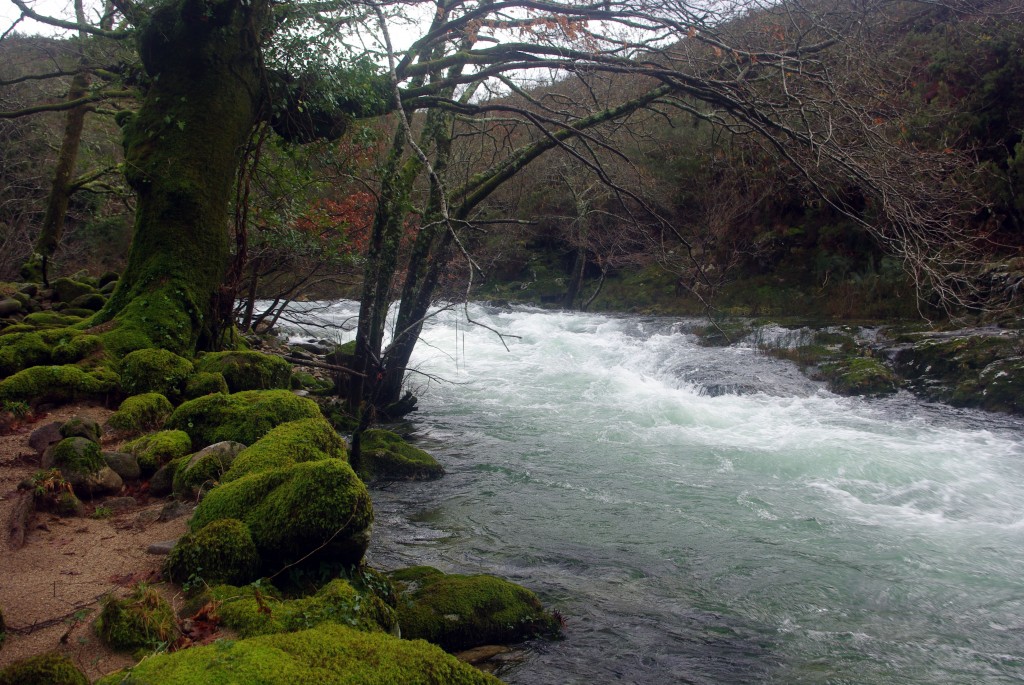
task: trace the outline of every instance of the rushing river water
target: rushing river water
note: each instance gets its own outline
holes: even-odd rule
[[[473,307],[472,316],[513,339],[467,324],[462,311],[443,312],[428,326],[414,360],[419,371],[451,381],[444,384],[413,374],[421,409],[410,417],[413,438],[443,463],[449,475],[434,483],[402,483],[374,493],[378,521],[370,558],[380,567],[431,564],[448,571],[495,573],[529,586],[568,620],[565,641],[532,645],[528,658],[500,675],[512,684],[595,683],[1019,683],[1024,681],[1024,421],[922,403],[905,393],[883,400],[836,397],[802,376],[792,364],[756,354],[749,346],[704,349],[673,320]],[[338,323],[354,314],[352,303],[338,303],[324,314]]]

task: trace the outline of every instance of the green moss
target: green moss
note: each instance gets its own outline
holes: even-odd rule
[[[23,400],[35,403],[46,402],[63,402],[88,399],[103,400],[107,395],[117,391],[119,387],[119,377],[108,369],[100,367],[88,371],[73,365],[62,366],[38,366],[25,369],[0,382],[0,400]]]
[[[875,396],[895,393],[899,383],[893,371],[877,359],[870,357],[855,357],[821,365],[820,369],[828,383],[829,389],[838,394],[847,395],[868,395]]]
[[[95,293],[97,289],[86,283],[68,278],[59,278],[51,283],[54,293],[55,299],[64,302],[70,302],[81,296]]]
[[[389,574],[399,590],[398,609],[399,621],[403,636],[411,639],[422,638],[453,651],[486,644],[505,643],[540,635],[554,636],[560,632],[559,622],[544,610],[536,596],[529,590],[494,576],[445,574],[430,567],[414,567]]]
[[[81,321],[81,317],[65,315],[50,311],[44,311],[42,312],[36,312],[26,315],[22,322],[33,326],[37,328],[47,328],[64,327],[72,325]]]
[[[86,358],[102,349],[102,341],[98,336],[79,333],[65,329],[59,340],[55,342],[52,351],[52,357],[55,364],[71,364]]]
[[[280,357],[269,355],[254,351],[225,351],[205,354],[197,360],[196,370],[200,372],[213,373],[222,373],[231,392],[250,390],[290,389],[291,366]]]
[[[186,431],[192,437],[194,448],[226,440],[232,440],[248,445],[252,445],[274,427],[285,422],[321,416],[318,406],[312,400],[299,397],[286,390],[271,390],[267,391],[249,391],[226,395],[217,394],[204,396],[184,403],[176,409],[166,427]]]
[[[331,460],[297,463],[289,467],[256,472],[212,489],[198,506],[189,525],[196,531],[218,519],[237,518],[246,524],[265,564],[271,572],[316,550],[306,561],[312,563],[323,561],[353,566],[358,563],[365,551],[373,516],[371,500],[365,487],[345,461]]]
[[[210,446],[193,455],[185,464],[178,465],[173,475],[173,491],[176,495],[191,499],[200,495],[214,487],[222,480],[225,473],[230,467],[235,457],[244,445],[228,442]]]
[[[83,437],[68,437],[55,444],[52,448],[53,465],[61,470],[66,477],[68,473],[88,474],[97,472],[106,465],[102,457],[101,447],[96,443]]]
[[[166,600],[154,589],[140,583],[127,598],[120,600],[108,595],[102,602],[102,609],[94,625],[97,634],[104,643],[117,650],[154,649],[166,646],[178,637],[178,629],[173,610]]]
[[[185,386],[184,395],[185,399],[192,399],[206,395],[216,393],[229,394],[228,386],[224,377],[221,373],[199,372],[189,378]]]
[[[143,436],[124,445],[123,450],[135,455],[144,474],[151,474],[159,468],[174,459],[186,456],[192,452],[192,441],[188,434],[179,430],[166,430]]]
[[[347,451],[345,442],[324,418],[316,417],[282,424],[274,428],[252,445],[238,455],[231,468],[224,477],[225,482],[237,479],[247,474],[271,468],[285,467],[297,463],[331,458],[346,459]]]
[[[380,429],[372,429],[364,432],[362,436],[360,461],[358,471],[361,478],[366,481],[381,480],[423,480],[439,478],[444,474],[444,469],[430,454],[411,445],[395,433]]]
[[[177,543],[167,558],[164,569],[169,579],[178,583],[194,582],[197,578],[211,585],[228,584],[245,584],[257,578],[260,566],[260,558],[248,528],[238,519],[220,519],[212,522],[197,532],[184,535]]]
[[[394,610],[372,594],[360,593],[345,579],[334,579],[313,595],[294,599],[282,599],[265,584],[240,588],[228,586],[215,587],[209,594],[209,598],[218,602],[217,613],[224,625],[237,631],[242,638],[275,633],[305,630],[328,622],[340,624],[360,630],[390,632],[398,625]]]
[[[0,685],[89,685],[89,680],[69,658],[56,653],[48,653],[17,661],[0,671]]]
[[[121,362],[122,385],[125,392],[132,395],[151,392],[157,392],[168,398],[176,398],[180,396],[186,382],[193,372],[193,363],[169,351],[161,349],[141,349],[125,355]]]
[[[126,398],[121,404],[117,411],[109,417],[108,421],[111,426],[120,430],[138,432],[142,430],[159,428],[163,425],[173,412],[173,407],[168,399],[159,393],[152,392]]]
[[[110,675],[98,681],[97,685],[227,685],[232,682],[259,685],[329,684],[335,685],[499,685],[498,679],[461,662],[426,642],[402,640],[382,633],[363,632],[332,623],[325,623],[313,629],[294,633],[280,633],[231,642],[223,641],[210,645],[152,657],[125,672]]]
[[[7,376],[25,368],[48,363],[50,361],[51,349],[37,332],[30,333],[14,333],[0,336],[0,377]]]

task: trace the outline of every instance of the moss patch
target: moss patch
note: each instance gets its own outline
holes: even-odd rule
[[[368,633],[326,622],[314,629],[293,633],[275,634],[231,642],[226,641],[150,658],[124,673],[111,675],[98,681],[98,685],[114,685],[127,682],[136,685],[211,685],[231,682],[264,685],[292,685],[296,683],[327,683],[334,685],[497,685],[500,681],[465,664],[424,642],[403,640],[381,633]]]
[[[285,423],[275,427],[259,440],[238,455],[231,468],[224,477],[225,481],[235,480],[245,475],[266,469],[286,467],[296,463],[332,458],[345,460],[347,456],[347,449],[344,441],[324,418],[318,417]]]
[[[121,600],[108,596],[103,600],[102,609],[94,625],[97,634],[104,643],[118,650],[155,649],[172,642],[179,636],[173,609],[153,588],[141,584],[126,598]]]
[[[0,671],[0,685],[89,685],[89,680],[70,659],[62,655],[54,653],[50,653],[31,657],[14,663]]]
[[[444,469],[430,454],[411,445],[395,433],[380,429],[370,429],[362,434],[361,455],[358,471],[361,478],[366,481],[385,480],[427,480],[439,478],[444,474]]]
[[[0,400],[20,400],[33,403],[50,402],[66,402],[78,400],[102,400],[119,389],[119,377],[108,369],[102,367],[90,370],[71,365],[63,366],[41,366],[31,367],[18,372],[0,382]]]
[[[188,434],[179,430],[166,430],[143,436],[124,445],[124,450],[136,456],[143,473],[150,474],[171,460],[188,455],[192,452],[192,441]]]
[[[221,373],[199,372],[189,378],[185,386],[184,393],[184,397],[188,399],[194,399],[206,395],[216,393],[229,394],[228,386],[224,377]]]
[[[225,625],[237,631],[242,638],[275,633],[305,630],[327,622],[335,623],[366,631],[392,631],[397,624],[394,610],[374,595],[360,593],[345,579],[334,579],[313,595],[294,599],[280,599],[273,590],[263,584],[241,588],[228,586],[215,587],[208,597],[218,602],[217,613]]]
[[[190,523],[192,530],[198,530],[218,519],[237,518],[247,525],[267,569],[272,571],[316,551],[306,562],[315,563],[322,561],[352,566],[359,562],[365,552],[373,518],[372,505],[367,490],[346,462],[331,459],[294,464],[290,467],[260,471],[223,484],[212,490],[199,504]]]
[[[48,363],[50,361],[51,349],[43,340],[39,333],[32,332],[30,333],[14,333],[0,336],[0,377],[7,376],[25,368]]]
[[[152,392],[156,392],[173,399],[180,396],[187,380],[193,374],[193,366],[190,361],[169,351],[161,349],[139,349],[124,356],[121,362],[121,371],[122,385],[125,392],[132,395]]]
[[[539,635],[556,636],[561,629],[558,621],[544,609],[536,596],[527,589],[494,576],[445,574],[431,567],[414,567],[389,574],[399,592],[398,606],[399,622],[404,637],[425,639],[451,651],[466,649],[480,645],[512,642]]]
[[[174,582],[183,583],[199,579],[211,585],[248,583],[257,578],[260,566],[260,558],[248,528],[238,519],[220,519],[211,523],[195,533],[188,533],[180,539],[167,558],[164,568],[168,578]]]
[[[173,412],[173,407],[168,399],[161,394],[153,392],[133,396],[125,399],[116,412],[109,417],[108,421],[111,426],[120,430],[138,432],[142,430],[159,428],[163,425]]]
[[[830,390],[838,394],[847,395],[864,395],[877,396],[895,393],[898,387],[898,380],[893,371],[875,357],[853,357],[836,362],[823,364],[819,369],[827,381]]]
[[[266,391],[249,391],[228,395],[217,394],[204,396],[184,403],[175,410],[167,424],[168,428],[183,430],[190,434],[195,448],[217,442],[231,440],[252,445],[274,427],[290,421],[321,416],[318,406],[312,400],[299,397],[286,390],[270,390]]]
[[[250,390],[290,389],[291,366],[280,357],[269,355],[254,351],[227,351],[208,353],[199,358],[196,364],[196,370],[200,372],[222,374],[231,392]]]

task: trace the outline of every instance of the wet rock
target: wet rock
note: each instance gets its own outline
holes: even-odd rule
[[[117,452],[103,452],[102,456],[107,465],[117,473],[123,480],[137,480],[141,475],[141,470],[137,458],[132,454]]]

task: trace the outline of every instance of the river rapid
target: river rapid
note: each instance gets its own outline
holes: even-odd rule
[[[433,483],[401,483],[373,492],[377,518],[370,560],[383,569],[426,563],[451,572],[498,574],[529,587],[567,620],[565,641],[531,643],[527,657],[499,674],[509,683],[832,683],[1021,683],[1024,679],[1024,425],[1022,420],[923,403],[905,392],[886,399],[843,398],[804,377],[792,364],[758,354],[750,345],[703,349],[680,320],[563,313],[471,305],[469,315],[491,329],[470,325],[462,308],[440,312],[429,322],[416,353],[410,383],[421,404],[409,418],[412,439],[446,466],[448,476]],[[339,301],[319,313],[326,324],[308,334],[350,340],[355,303]]]

